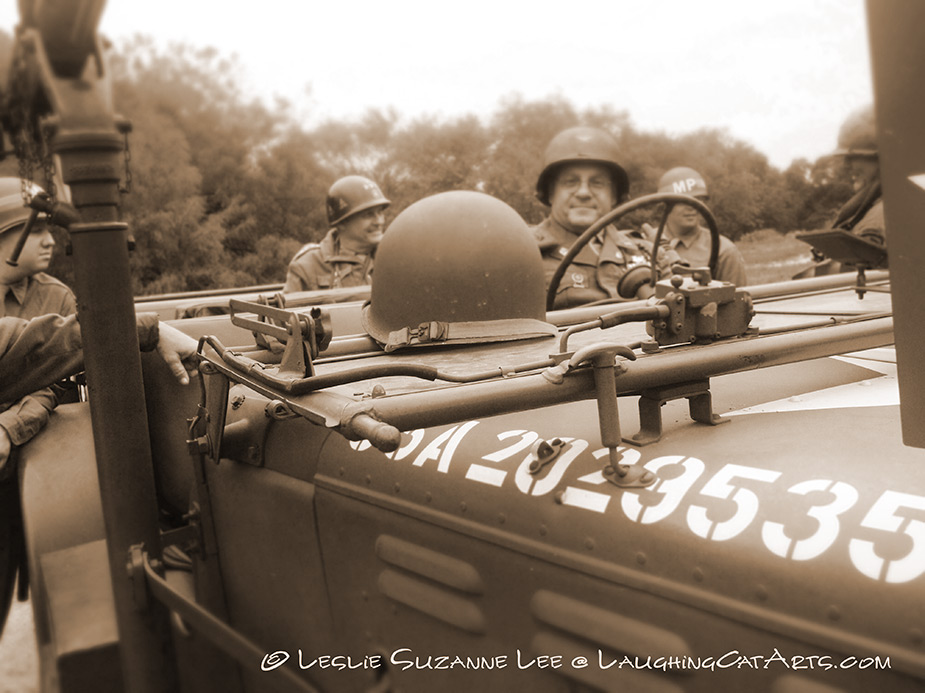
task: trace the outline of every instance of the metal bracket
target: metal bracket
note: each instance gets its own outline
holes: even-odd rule
[[[550,441],[542,440],[538,441],[534,446],[532,453],[534,457],[529,466],[529,474],[536,475],[546,466],[558,457],[566,445],[566,442],[559,438],[555,438]]]
[[[602,444],[609,449],[609,462],[604,471],[605,478],[619,488],[630,488],[645,487],[655,483],[657,476],[640,465],[628,465],[621,463],[621,454],[618,447],[622,439],[617,402],[616,385],[616,371],[619,365],[614,358],[619,355],[629,360],[636,360],[635,354],[624,345],[598,344],[580,349],[570,360],[570,364],[576,365],[588,361],[592,364]]]
[[[714,413],[712,406],[712,397],[709,387],[709,380],[701,380],[645,390],[640,393],[639,405],[640,431],[633,436],[622,439],[627,443],[639,446],[645,446],[660,440],[663,429],[662,425],[661,406],[670,401],[683,398],[688,399],[691,419],[698,422],[713,425],[730,422]]]

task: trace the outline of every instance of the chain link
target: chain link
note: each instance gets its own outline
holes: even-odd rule
[[[125,180],[124,185],[121,185],[119,189],[120,193],[125,194],[131,193],[133,188],[133,179],[131,167],[131,161],[132,157],[129,142],[128,133],[124,132],[124,160]]]
[[[42,159],[43,173],[46,185],[46,191],[51,199],[53,205],[56,201],[55,163],[53,154],[47,140],[45,129],[43,127],[41,140],[42,150]]]

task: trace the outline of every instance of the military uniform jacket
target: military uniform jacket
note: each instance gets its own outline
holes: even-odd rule
[[[368,255],[359,255],[343,251],[339,246],[335,234],[335,230],[331,229],[320,243],[309,243],[302,247],[293,258],[288,267],[287,277],[283,293],[368,285],[371,281],[373,258]]]
[[[79,372],[83,367],[82,341],[76,315],[64,317],[53,313],[26,321],[18,318],[0,318],[0,401],[16,401],[31,392]],[[136,325],[141,351],[151,351],[157,347],[159,332],[157,313],[141,313],[136,316]]]
[[[14,317],[29,319],[45,314],[71,315],[76,312],[76,302],[73,294],[67,286],[55,278],[41,272],[11,285],[0,285],[3,295],[0,317]],[[0,404],[0,427],[5,429],[14,445],[22,446],[47,424],[49,413],[57,406],[58,398],[53,388],[47,387],[37,390],[17,401],[11,401]]]
[[[669,247],[675,250],[681,258],[693,267],[707,267],[709,262],[711,247],[711,235],[709,229],[699,225],[696,233],[692,237],[680,238],[672,238],[669,242]],[[715,279],[732,283],[738,286],[745,286],[747,282],[744,259],[735,244],[727,237],[720,235],[720,240]]]
[[[647,241],[634,238],[629,234],[608,225],[603,231],[603,240],[599,234],[577,255],[563,276],[558,288],[554,308],[558,309],[577,306],[608,298],[619,299],[618,286],[621,278],[632,268],[650,263],[652,245]],[[557,267],[569,248],[559,243],[564,234],[577,238],[548,216],[543,222],[532,228],[542,255],[547,286]],[[660,253],[664,261],[658,263],[665,268],[667,263],[666,253]]]

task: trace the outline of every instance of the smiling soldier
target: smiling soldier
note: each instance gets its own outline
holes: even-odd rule
[[[547,284],[570,247],[584,231],[626,198],[629,186],[628,176],[618,161],[617,142],[610,134],[597,128],[577,127],[562,131],[554,137],[546,149],[543,168],[536,185],[536,197],[550,208],[549,216],[533,229],[543,257]],[[557,292],[554,308],[565,308],[604,299],[625,299],[646,298],[653,292],[649,282],[623,281],[633,276],[650,277],[651,244],[608,225],[575,258],[563,277]],[[666,269],[671,258],[663,252],[660,267]],[[630,273],[636,268],[645,271]]]
[[[370,283],[375,251],[383,235],[385,224],[385,210],[390,204],[376,183],[362,176],[346,176],[336,181],[328,191],[326,206],[329,230],[321,243],[308,243],[298,251],[290,263],[283,293],[366,285]]]

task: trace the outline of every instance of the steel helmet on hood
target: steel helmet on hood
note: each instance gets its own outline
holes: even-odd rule
[[[390,205],[390,201],[385,197],[376,183],[363,176],[352,175],[338,179],[330,188],[327,195],[326,206],[329,225],[334,226],[353,215],[374,207]]]
[[[875,115],[872,105],[867,105],[856,110],[848,116],[840,128],[838,136],[838,148],[832,155],[853,156],[877,156],[878,150]]]
[[[27,206],[23,198],[22,179],[13,177],[0,177],[0,234],[25,223],[33,210]],[[44,191],[34,183],[26,181],[26,193],[31,197]]]
[[[617,140],[607,132],[594,127],[574,127],[560,132],[549,142],[544,157],[544,167],[537,181],[536,196],[544,205],[549,205],[549,191],[559,167],[567,163],[598,163],[608,168],[611,172],[616,190],[616,202],[619,203],[629,192],[629,182],[627,173],[618,162],[619,155]]]
[[[378,249],[369,303],[363,308],[362,321],[367,332],[389,352],[405,346],[503,341],[555,335],[555,327],[545,322],[544,272],[538,247],[524,220],[507,204],[482,192],[454,191],[428,196],[405,209],[392,221]]]
[[[700,173],[690,167],[675,167],[663,174],[658,183],[658,193],[667,193],[684,194],[696,197],[707,197],[709,193],[705,182]]]

